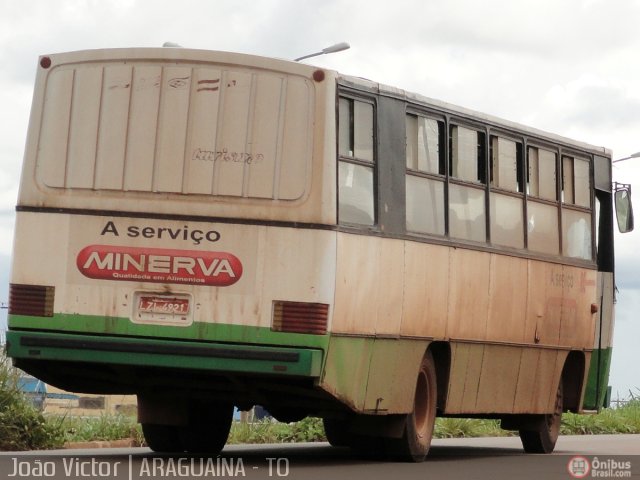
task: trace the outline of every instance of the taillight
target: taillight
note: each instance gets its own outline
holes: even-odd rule
[[[275,301],[274,304],[272,330],[284,332],[314,334],[325,334],[327,331],[327,326],[329,305],[318,303]]]
[[[20,284],[10,284],[9,305],[9,314],[49,317],[53,317],[53,311],[55,291],[55,287],[51,286],[28,285]]]

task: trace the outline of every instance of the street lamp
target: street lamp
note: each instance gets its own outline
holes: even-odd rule
[[[611,161],[613,162],[611,163],[615,163],[631,159],[640,157],[640,152],[638,152],[631,154],[632,155],[619,159]]]
[[[335,44],[325,48],[322,51],[310,54],[294,59],[295,62],[305,59],[321,55],[333,53],[338,52],[349,49],[350,45],[344,41],[339,43]],[[640,156],[640,151],[639,154]]]

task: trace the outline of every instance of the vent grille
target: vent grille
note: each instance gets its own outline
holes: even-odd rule
[[[53,310],[55,291],[55,287],[51,286],[28,285],[20,284],[10,284],[9,309],[9,314],[48,317],[53,317]]]
[[[294,333],[317,334],[323,334],[327,333],[327,327],[329,304],[298,302],[275,301],[274,306],[272,330],[277,331]]]

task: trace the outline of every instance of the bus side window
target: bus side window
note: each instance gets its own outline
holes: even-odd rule
[[[427,233],[441,235],[445,234],[444,176],[445,172],[445,161],[443,140],[444,136],[444,122],[416,115],[408,114],[406,119],[406,228],[408,232]]]
[[[591,188],[589,160],[572,156],[562,155],[562,201],[563,205],[562,216],[563,254],[570,257],[591,260],[593,256],[592,241],[591,205]]]
[[[523,193],[524,187],[523,170],[523,154],[522,143],[497,136],[490,136],[490,183],[491,187],[490,202],[491,243],[520,249],[524,248],[524,232]]]
[[[556,153],[546,150],[533,147],[529,147],[527,151],[528,159],[527,194],[536,197],[543,199],[557,201],[556,186]]]
[[[563,179],[562,202],[568,204],[572,204],[586,208],[591,208],[591,196],[589,168],[589,160],[568,156],[562,156]]]
[[[527,147],[527,181],[526,190],[528,195],[527,202],[527,221],[528,249],[532,251],[554,255],[558,255],[560,251],[559,238],[557,196],[557,178],[556,171],[557,153],[537,147]]]
[[[458,126],[452,125],[449,132],[450,150],[450,156],[449,172],[453,181],[449,186],[449,233],[451,237],[478,242],[486,242],[485,188],[486,178],[485,156],[486,146],[486,133]]]
[[[375,224],[374,153],[374,107],[372,103],[348,98],[340,98],[338,108],[338,151],[339,155],[338,176],[339,189],[338,196],[338,217],[340,223],[371,225]]]

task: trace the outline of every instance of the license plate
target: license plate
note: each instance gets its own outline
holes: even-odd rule
[[[149,313],[178,315],[187,315],[190,309],[189,300],[185,298],[178,298],[156,297],[142,296],[139,298],[138,311],[141,313]]]
[[[187,294],[162,295],[143,292],[136,292],[135,296],[134,309],[132,320],[135,323],[165,325],[186,326],[191,325],[193,320],[192,309],[192,296]]]

